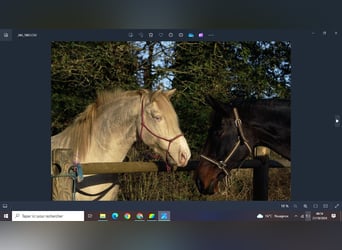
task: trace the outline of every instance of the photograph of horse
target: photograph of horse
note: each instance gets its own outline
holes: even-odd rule
[[[286,159],[290,160],[291,128],[290,104],[291,96],[291,42],[287,41],[55,41],[51,43],[51,172],[51,200],[108,201],[187,201],[256,200],[255,186],[265,187],[269,191],[263,200],[289,200],[291,196],[291,183],[292,169],[290,163],[282,164]],[[254,180],[256,168],[250,163],[257,160],[255,152],[263,146],[272,151],[265,158],[265,185],[256,185]],[[72,160],[60,165],[56,152],[69,151],[67,158]],[[282,166],[269,165],[278,162]]]
[[[226,176],[228,176],[233,167],[237,167],[241,165],[246,158],[253,155],[254,149],[258,146],[264,146],[269,148],[288,160],[291,159],[290,151],[291,145],[291,129],[290,100],[272,99],[247,101],[240,103],[222,103],[209,96],[206,101],[213,109],[211,124],[198,167],[195,174],[195,178],[198,189],[202,194],[213,194],[218,191],[218,183]]]
[[[52,136],[51,141],[51,148],[68,148],[72,149],[75,155],[74,161],[78,163],[97,162],[119,162],[123,161],[127,153],[135,141],[140,139],[156,153],[162,156],[168,167],[176,166],[181,167],[186,166],[191,154],[187,142],[179,128],[177,115],[170,101],[170,99],[175,90],[164,91],[160,90],[154,91],[142,90],[138,91],[126,91],[104,92],[99,93],[96,102],[89,105],[83,113],[79,114],[72,124],[59,134]],[[76,200],[116,200],[118,195],[119,187],[116,175],[112,174],[101,174],[97,175],[85,176],[84,180],[78,184],[76,196]]]

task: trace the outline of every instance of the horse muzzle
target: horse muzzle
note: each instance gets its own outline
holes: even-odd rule
[[[196,178],[196,185],[200,193],[206,195],[211,195],[215,194],[215,190],[217,185],[217,181],[214,181],[216,180],[210,182],[208,186],[206,188],[202,181],[198,178]]]
[[[186,140],[183,135],[182,137],[176,138],[178,139],[169,144],[168,149],[166,156],[167,157],[166,161],[171,165],[179,167],[185,167],[188,163],[189,160],[191,156],[191,153]]]

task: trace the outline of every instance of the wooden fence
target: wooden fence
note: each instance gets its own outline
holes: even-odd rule
[[[51,164],[52,188],[52,200],[73,200],[76,186],[77,178],[74,171],[73,154],[72,150],[68,149],[55,149],[52,151]],[[285,160],[278,161],[268,160],[266,155],[270,152],[263,149],[260,151],[255,151],[255,159],[245,161],[239,168],[253,168],[253,200],[268,200],[268,186],[269,180],[268,176],[269,168],[277,168],[290,167],[289,162]],[[166,171],[165,163],[160,161],[156,162],[119,162],[97,163],[83,163],[82,168],[83,174],[98,174],[121,173],[154,172],[159,172]],[[198,165],[199,161],[190,161],[186,167],[179,168],[175,171],[193,171]]]

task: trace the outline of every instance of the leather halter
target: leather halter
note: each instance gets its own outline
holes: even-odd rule
[[[145,128],[150,134],[160,139],[168,142],[168,147],[166,153],[165,162],[166,160],[166,166],[168,173],[171,169],[171,168],[168,161],[168,155],[170,155],[171,156],[169,152],[171,144],[174,141],[180,137],[184,136],[182,133],[170,139],[168,139],[159,135],[158,135],[152,131],[152,130],[147,127],[144,121],[144,96],[142,97],[141,106],[141,125],[140,134],[140,138],[143,142],[142,137],[143,129]]]
[[[236,127],[238,131],[238,138],[236,143],[231,151],[223,161],[218,161],[216,160],[201,154],[200,157],[206,160],[215,165],[220,169],[228,176],[233,167],[227,168],[227,164],[228,162],[235,152],[240,145],[245,145],[249,151],[250,155],[252,155],[252,150],[244,134],[242,127],[242,122],[239,116],[237,108],[234,107],[233,109],[235,120],[234,122]]]

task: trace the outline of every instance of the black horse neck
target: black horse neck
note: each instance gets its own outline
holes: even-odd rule
[[[240,117],[245,135],[252,147],[261,146],[266,146],[288,159],[290,159],[290,108],[290,102],[285,100],[271,99],[273,100],[259,100],[236,107]],[[232,119],[235,119],[234,114]]]

